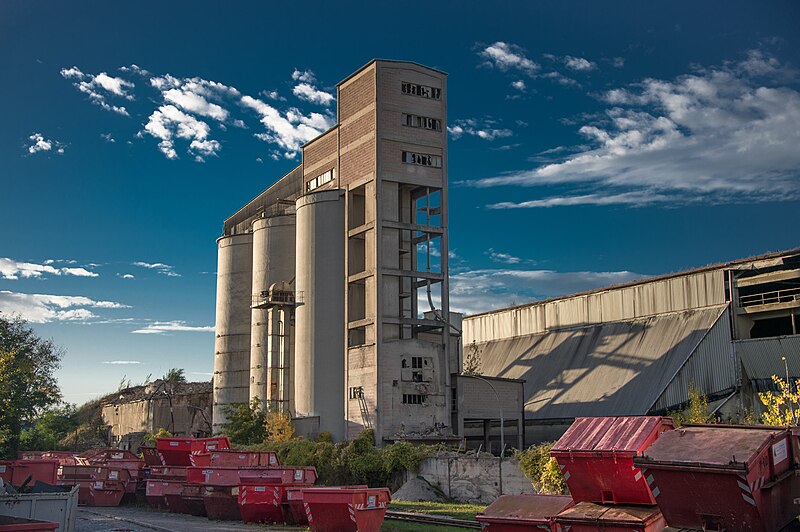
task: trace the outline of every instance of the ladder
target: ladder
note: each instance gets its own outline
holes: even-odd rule
[[[358,390],[357,394],[363,425],[368,429],[372,428],[371,418],[370,420],[369,412],[364,393],[363,388]]]

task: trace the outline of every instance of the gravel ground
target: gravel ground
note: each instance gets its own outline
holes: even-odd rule
[[[144,507],[120,506],[122,507],[79,507],[76,532],[200,532],[217,531],[221,532],[262,531],[286,531],[299,532],[308,529],[293,527],[256,525],[230,521],[210,521],[206,518],[180,514],[174,514],[155,510]]]

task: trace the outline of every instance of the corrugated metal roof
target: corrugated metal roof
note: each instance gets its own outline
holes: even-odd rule
[[[758,391],[775,390],[775,386],[771,379],[773,374],[785,379],[786,367],[780,357],[785,357],[789,372],[789,377],[792,382],[800,378],[800,335],[734,341],[734,348],[737,355],[744,367],[747,377]]]
[[[653,316],[648,318],[603,324],[517,337],[480,344],[483,371],[486,375],[525,379],[526,419],[572,418],[584,416],[645,415],[724,310],[724,306]]]
[[[577,418],[565,433],[552,448],[553,452],[582,451],[592,451],[597,452],[606,451],[639,453],[661,432],[674,426],[671,419],[658,416],[629,416],[627,417],[601,417]]]

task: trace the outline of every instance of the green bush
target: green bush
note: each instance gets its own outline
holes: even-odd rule
[[[317,470],[318,482],[323,485],[343,485],[366,484],[372,487],[382,487],[388,484],[394,474],[407,470],[416,473],[422,460],[434,453],[437,447],[416,445],[406,442],[398,442],[379,449],[375,447],[373,430],[365,430],[354,440],[335,444],[331,442],[332,438],[318,436],[317,441],[300,440],[278,443],[263,443],[247,447],[252,450],[269,450],[276,451],[282,464],[298,466],[314,466]]]
[[[530,447],[522,451],[516,449],[514,455],[521,470],[532,483],[535,490],[540,493],[551,494],[567,494],[566,482],[555,459],[550,456],[550,450],[555,442],[544,442]]]

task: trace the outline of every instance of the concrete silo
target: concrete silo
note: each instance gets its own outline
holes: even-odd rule
[[[295,237],[296,221],[293,213],[258,219],[253,222],[253,275],[252,280],[253,300],[250,357],[250,399],[258,398],[262,405],[285,412],[290,411],[292,358],[293,301],[284,301],[270,296],[270,288],[277,283],[289,288],[280,292],[292,294],[295,274]]]
[[[218,238],[217,296],[216,309],[213,408],[213,429],[215,433],[222,431],[222,425],[226,420],[223,409],[235,403],[247,403],[249,399],[249,386],[252,280],[252,266],[253,239],[251,233],[237,234]]]
[[[295,360],[295,404],[297,417],[319,417],[318,431],[328,431],[338,440],[344,439],[345,431],[344,354],[345,308],[344,297],[345,277],[344,258],[345,228],[344,222],[345,204],[343,192],[339,190],[326,190],[301,196],[296,203],[297,220],[296,287],[298,295],[302,294],[304,301],[296,310]]]

